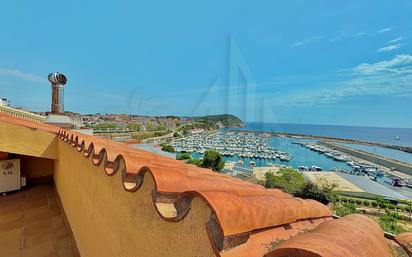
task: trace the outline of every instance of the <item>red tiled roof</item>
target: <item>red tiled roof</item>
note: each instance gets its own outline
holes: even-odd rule
[[[0,120],[32,128],[41,129],[55,133],[85,157],[90,157],[94,165],[103,165],[109,176],[121,171],[124,189],[132,192],[139,189],[146,171],[150,173],[155,181],[156,191],[154,195],[154,202],[162,202],[173,203],[177,212],[176,217],[164,217],[159,213],[162,218],[167,221],[178,221],[184,218],[190,210],[190,205],[192,197],[200,197],[208,204],[212,213],[207,226],[211,244],[217,255],[226,257],[233,256],[261,256],[272,249],[271,256],[278,256],[280,249],[305,249],[306,241],[313,242],[314,247],[322,242],[327,245],[333,245],[338,249],[347,249],[351,251],[356,248],[346,245],[351,243],[361,248],[378,243],[381,250],[385,248],[381,243],[383,236],[375,223],[359,218],[346,218],[340,221],[326,221],[332,219],[329,209],[324,205],[313,200],[305,200],[291,196],[277,189],[270,190],[255,184],[214,172],[142,150],[134,148],[124,144],[83,134],[73,131],[60,130],[56,127],[19,120],[15,118],[0,117]],[[353,235],[359,236],[363,245],[355,244]],[[303,233],[313,229],[318,232],[310,233]],[[320,223],[325,224],[315,229]],[[378,256],[376,255],[358,255],[362,256]],[[278,242],[286,241],[278,246]],[[349,228],[355,231],[347,232]],[[317,256],[331,256],[329,255],[313,255]],[[334,237],[340,240],[335,241]]]
[[[329,221],[323,223],[313,230],[295,237],[282,243],[271,252],[264,257],[288,257],[292,256],[297,257],[370,257],[374,256],[378,257],[391,257],[392,253],[388,245],[385,241],[383,230],[371,219],[362,215],[348,215],[341,219]]]
[[[293,197],[278,190],[269,190],[259,185],[255,184],[214,172],[208,169],[201,168],[142,150],[129,147],[121,143],[85,135],[76,132],[62,130],[58,136],[77,148],[78,152],[83,152],[85,156],[93,156],[93,163],[98,166],[104,161],[104,166],[109,175],[119,172],[119,167],[126,167],[121,171],[126,190],[131,191],[137,190],[142,182],[142,177],[147,172],[151,173],[155,181],[157,191],[159,195],[179,200],[176,218],[164,218],[167,220],[176,221],[184,217],[189,209],[190,199],[195,196],[203,198],[207,202],[211,209],[215,219],[210,225],[210,230],[216,230],[221,239],[214,242],[216,249],[220,251],[233,246],[232,240],[242,237],[245,241],[253,231],[291,223],[301,220],[330,217],[331,213],[326,206],[313,200],[305,200]]]

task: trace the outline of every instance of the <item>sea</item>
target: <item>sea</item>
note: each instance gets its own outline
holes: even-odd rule
[[[288,133],[332,137],[349,139],[380,143],[393,145],[410,146],[412,147],[412,128],[395,128],[373,127],[344,126],[334,125],[324,125],[302,124],[278,123],[250,122],[247,122],[245,128],[239,128],[236,130],[249,130],[261,132],[273,132]]]
[[[273,132],[323,136],[357,140],[395,145],[408,146],[412,146],[412,129],[406,128],[359,127],[353,126],[322,125],[302,124],[276,123],[266,123],[248,122],[245,127],[235,129],[241,131]],[[259,166],[265,166],[270,162],[277,164],[282,164],[295,167],[304,166],[310,167],[315,165],[320,167],[325,170],[337,169],[350,169],[346,163],[333,160],[323,155],[292,143],[297,141],[300,142],[314,142],[317,140],[284,138],[273,136],[270,142],[270,145],[282,151],[288,152],[292,154],[293,158],[290,162],[285,163],[278,160],[274,161],[270,161],[258,159],[242,159],[246,167],[250,161],[254,161]],[[344,144],[350,147],[362,150],[393,159],[405,162],[412,163],[412,154],[397,150],[380,147],[375,147],[356,144]],[[225,160],[236,161],[238,157],[229,157]],[[224,131],[233,129],[223,129]]]

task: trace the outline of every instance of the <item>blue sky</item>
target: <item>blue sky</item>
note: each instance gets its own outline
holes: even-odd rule
[[[37,111],[47,111],[50,105],[50,88],[46,79],[49,72],[60,71],[68,76],[69,83],[65,91],[66,110],[84,113],[129,113],[147,115],[199,115],[230,112],[250,121],[401,127],[412,127],[411,111],[412,89],[412,2],[407,0],[367,1],[284,1],[191,1],[69,1],[1,1],[0,6],[0,96],[10,99],[13,106],[20,106]]]

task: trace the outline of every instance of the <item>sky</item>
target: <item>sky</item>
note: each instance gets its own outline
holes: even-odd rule
[[[0,2],[0,97],[9,99],[12,105],[35,111],[48,111],[50,107],[50,87],[46,75],[56,70],[68,76],[68,83],[65,89],[65,110],[82,113],[123,113],[145,115],[186,115],[190,116],[223,113],[232,113],[247,121],[393,127],[412,127],[412,2],[408,0],[372,0],[252,1],[194,1],[34,1],[17,0]]]

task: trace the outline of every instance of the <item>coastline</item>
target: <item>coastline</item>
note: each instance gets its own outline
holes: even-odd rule
[[[274,136],[291,138],[302,139],[308,139],[327,140],[337,142],[354,144],[358,144],[370,146],[376,146],[401,151],[408,153],[412,153],[412,147],[396,145],[388,144],[359,140],[343,138],[325,136],[311,135],[293,133],[281,132],[268,132],[264,131],[246,130],[238,130],[233,128],[229,128],[224,131],[230,132],[245,133],[252,133],[269,134]]]

